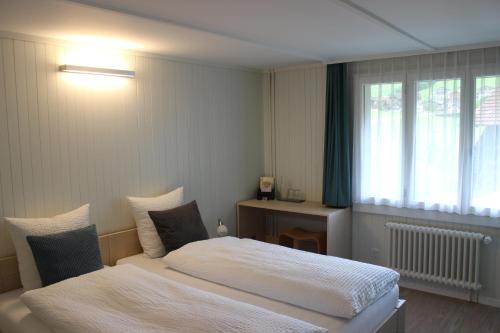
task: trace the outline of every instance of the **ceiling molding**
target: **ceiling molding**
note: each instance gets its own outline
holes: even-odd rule
[[[181,63],[198,65],[207,66],[220,69],[240,71],[259,74],[266,70],[251,67],[235,65],[229,65],[221,63],[192,59],[185,57],[176,57],[163,54],[140,51],[136,50],[122,49],[114,49],[117,53],[129,56],[133,56],[144,57],[153,59],[157,59]],[[63,47],[72,46],[81,46],[81,43],[54,38],[38,36],[15,32],[0,30],[0,39],[6,39],[17,40],[26,42],[41,43]]]
[[[328,0],[333,3],[338,4],[366,18],[395,32],[400,35],[417,43],[427,50],[432,51],[438,49],[415,36],[395,25],[370,11],[363,7],[355,3],[350,0]]]
[[[416,56],[429,54],[433,54],[451,52],[469,51],[473,50],[484,49],[492,47],[500,47],[500,41],[493,42],[472,44],[437,49],[433,51],[414,51],[391,53],[362,57],[344,58],[332,59],[321,64],[315,63],[311,63],[302,65],[286,66],[271,68],[263,71],[263,73],[268,74],[272,72],[278,72],[290,70],[295,70],[313,68],[322,67],[327,65],[360,61],[381,60],[386,59]]]
[[[307,59],[311,61],[325,62],[326,59],[316,55],[305,52],[303,50],[286,47],[279,47],[234,34],[230,34],[222,31],[207,29],[202,27],[173,20],[154,15],[149,15],[119,8],[115,6],[104,5],[86,0],[63,0],[64,2],[68,2],[86,7],[97,8],[122,14],[169,24],[175,25],[180,27],[198,31],[222,37],[231,39],[280,52],[298,57]]]
[[[495,42],[480,43],[457,46],[442,48],[437,48],[433,50],[413,51],[383,54],[363,57],[342,58],[332,59],[324,63],[327,64],[346,63],[353,62],[363,61],[378,60],[387,59],[399,57],[405,57],[422,55],[444,53],[449,52],[453,52],[468,51],[478,49],[482,49],[494,47],[500,47],[500,41],[493,41]]]
[[[300,70],[318,68],[326,67],[328,63],[324,62],[315,62],[313,63],[303,64],[288,66],[282,66],[271,68],[265,71],[265,73],[289,71]]]

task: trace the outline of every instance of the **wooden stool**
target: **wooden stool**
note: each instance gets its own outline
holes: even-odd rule
[[[315,243],[316,249],[316,253],[321,254],[326,254],[326,232],[312,232],[299,228],[292,228],[279,235],[278,243],[281,245],[294,248],[295,249],[299,249],[299,241],[311,241]]]

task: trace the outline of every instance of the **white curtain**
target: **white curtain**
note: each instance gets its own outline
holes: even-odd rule
[[[354,88],[354,147],[353,198],[355,203],[382,205],[496,217],[500,216],[500,48],[485,49],[351,63]]]
[[[473,102],[473,106],[474,116],[473,120],[471,188],[469,213],[496,217],[500,216],[500,74],[500,49],[497,49],[496,58],[496,63],[489,66],[485,63],[478,69],[479,73],[474,79],[475,90]]]
[[[404,189],[403,185],[404,173],[404,154],[402,142],[404,138],[404,105],[403,101],[404,91],[404,70],[400,67],[401,63],[389,61],[379,61],[356,64],[352,64],[354,108],[359,111],[354,114],[353,134],[354,138],[353,157],[353,196],[354,202],[399,207],[403,206]]]

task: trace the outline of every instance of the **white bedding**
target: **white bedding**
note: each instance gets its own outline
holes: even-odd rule
[[[248,239],[242,239],[231,237],[223,237],[190,243],[175,251],[171,252],[162,259],[169,267],[189,275],[309,309],[333,316],[352,318],[396,286],[400,275],[391,269],[331,256],[324,256]]]
[[[140,254],[121,259],[116,264],[133,264],[149,271],[178,282],[203,290],[211,292],[231,298],[240,301],[258,306],[275,312],[284,314],[326,328],[331,333],[366,333],[375,331],[381,324],[394,310],[397,304],[399,296],[398,286],[396,286],[389,292],[359,314],[351,319],[330,316],[260,296],[190,276],[180,272],[170,269],[159,259],[150,259]]]
[[[74,278],[43,288],[26,292],[20,297],[35,316],[53,331],[57,333],[118,332],[122,333],[131,332],[326,332],[326,330],[300,320],[276,313],[254,306],[180,284],[151,273],[132,265],[122,265],[101,270]]]
[[[321,327],[327,328],[329,333],[348,333],[373,332],[380,324],[395,308],[399,295],[397,286],[391,291],[351,320],[329,316],[263,297],[192,277],[188,275],[169,269],[158,259],[149,259],[140,254],[118,260],[118,264],[133,264],[151,272],[196,288],[215,293],[240,301],[251,304],[309,322]],[[51,331],[37,319],[20,299],[20,295],[24,292],[21,289],[0,294],[0,332],[5,333],[50,333]]]
[[[51,331],[37,319],[20,299],[20,295],[24,292],[22,289],[15,290],[0,294],[0,332],[5,333],[51,333]]]

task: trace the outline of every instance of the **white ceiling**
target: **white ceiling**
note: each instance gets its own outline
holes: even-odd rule
[[[340,60],[358,59],[405,53],[430,51],[473,44],[500,42],[500,0],[268,0],[73,0],[0,0],[0,30],[58,39],[75,40],[98,38],[117,41],[116,46],[125,48],[206,62],[260,69],[315,62],[332,62]]]
[[[396,0],[354,0],[353,2],[405,31],[437,48],[441,48],[472,44],[496,42],[500,42],[500,0]]]

